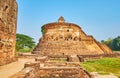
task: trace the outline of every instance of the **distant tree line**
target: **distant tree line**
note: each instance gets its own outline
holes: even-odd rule
[[[101,43],[104,43],[113,50],[116,51],[120,51],[120,36],[119,36],[115,38],[109,38],[106,40],[101,40]]]

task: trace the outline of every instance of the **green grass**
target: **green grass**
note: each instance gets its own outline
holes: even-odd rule
[[[30,53],[31,51],[31,49],[27,48],[23,48],[25,49],[20,49],[20,50],[15,52],[15,56],[19,56],[20,53]]]
[[[115,52],[120,52],[120,51],[112,51]]]
[[[112,73],[117,76],[120,77],[120,58],[103,58],[99,60],[89,61],[88,61],[81,63],[81,66],[87,70],[87,71],[92,72],[98,72],[100,74],[108,74]]]
[[[25,49],[20,49],[19,52],[30,52],[32,50],[29,48],[23,48]]]

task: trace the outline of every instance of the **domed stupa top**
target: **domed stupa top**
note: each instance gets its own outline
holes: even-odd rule
[[[65,20],[63,16],[60,16],[58,20],[58,22],[54,22],[45,24],[41,27],[44,27],[44,29],[54,29],[60,27],[66,27],[64,26],[69,27],[78,27],[76,28],[81,29],[80,26],[77,25],[73,23],[65,22]]]
[[[64,23],[65,21],[63,16],[61,16],[58,20],[59,23]]]

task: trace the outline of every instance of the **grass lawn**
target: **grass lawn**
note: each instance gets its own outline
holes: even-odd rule
[[[92,61],[88,61],[81,63],[81,66],[87,70],[87,71],[92,72],[98,72],[100,74],[108,74],[112,73],[120,78],[120,58],[103,58],[101,59]]]

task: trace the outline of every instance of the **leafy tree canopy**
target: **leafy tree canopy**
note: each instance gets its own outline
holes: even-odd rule
[[[101,43],[104,43],[113,50],[118,51],[120,51],[120,36],[119,36],[115,38],[114,39],[110,38],[105,41],[106,40],[101,40]]]
[[[114,39],[111,45],[113,50],[120,50],[120,36],[118,36],[118,37]]]
[[[22,34],[16,34],[16,51],[20,51],[22,49],[26,49],[26,48],[30,50],[32,50],[35,46],[35,44],[36,46],[35,41],[32,40],[34,39],[29,36]]]

